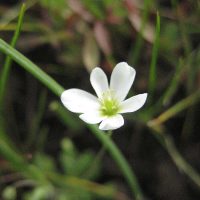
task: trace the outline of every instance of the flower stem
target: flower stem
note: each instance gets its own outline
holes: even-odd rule
[[[96,158],[94,160],[94,165],[96,163],[97,164],[101,159],[105,153],[106,151],[106,147],[104,143],[101,148],[97,154]],[[106,133],[107,135],[107,136],[111,138],[112,136],[112,130],[110,130]]]
[[[127,181],[136,199],[136,200],[140,200],[144,199],[144,196],[137,180],[136,176],[128,163],[124,157],[121,152],[118,148],[112,141],[110,138],[111,137],[103,132],[104,131],[99,130],[97,126],[93,125],[88,125],[89,128],[96,137],[102,142],[104,146],[109,152],[118,165]]]
[[[104,143],[101,148],[97,154],[91,165],[91,166],[88,171],[92,171],[98,167],[99,163],[103,157],[106,151],[106,147]],[[108,137],[111,137],[112,135],[112,130],[110,130],[106,133]]]

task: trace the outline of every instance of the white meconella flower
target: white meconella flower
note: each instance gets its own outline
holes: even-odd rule
[[[125,62],[121,62],[116,65],[111,75],[110,87],[106,75],[101,68],[94,68],[91,73],[90,77],[90,81],[97,95],[97,97],[83,90],[78,89],[74,88],[64,91],[61,96],[61,100],[65,107],[72,112],[77,113],[81,113],[79,117],[87,123],[92,124],[96,124],[100,122],[99,129],[104,130],[112,130],[116,129],[120,127],[124,124],[124,120],[121,114],[126,113],[137,111],[139,109],[143,106],[145,102],[147,97],[147,93],[137,95],[132,97],[125,100],[125,96],[126,97],[133,83],[136,74],[135,69],[130,66]]]

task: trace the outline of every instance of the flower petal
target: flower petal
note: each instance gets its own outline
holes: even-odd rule
[[[85,122],[91,124],[96,124],[102,121],[105,117],[100,116],[99,112],[89,112],[91,113],[86,113],[82,114],[79,116],[80,118],[81,119]]]
[[[120,106],[121,106],[121,109],[120,113],[125,113],[132,112],[136,111],[142,107],[146,101],[147,97],[147,93],[143,93],[145,94],[140,94],[132,97],[122,102]]]
[[[123,115],[118,114],[112,117],[109,117],[103,120],[99,126],[99,129],[104,130],[113,130],[119,128],[124,125],[124,120],[122,116]]]
[[[123,101],[127,95],[132,85],[136,74],[135,69],[130,66],[125,62],[121,62],[116,65],[112,73],[111,78],[110,85],[110,89],[115,91],[116,95],[116,97],[119,101]]]
[[[85,91],[78,89],[73,89],[70,89],[63,92],[61,96],[61,100],[65,107],[72,112],[79,113],[84,113],[92,111],[96,111],[98,110],[100,105],[99,104],[97,97]]]
[[[91,84],[95,91],[98,97],[101,98],[103,93],[108,90],[109,86],[108,85],[108,81],[106,75],[103,71],[102,69],[97,67],[98,68],[93,69],[90,76],[90,80]]]

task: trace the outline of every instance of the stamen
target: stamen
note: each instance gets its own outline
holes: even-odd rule
[[[103,116],[112,116],[117,114],[119,110],[119,103],[117,99],[115,97],[114,92],[113,92],[109,90],[102,95],[101,104],[100,111]]]

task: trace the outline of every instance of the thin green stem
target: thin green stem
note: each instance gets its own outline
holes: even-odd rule
[[[109,136],[104,133],[103,131],[99,130],[97,126],[93,125],[88,125],[88,126],[91,131],[103,144],[107,149],[120,168],[124,176],[129,184],[134,195],[137,200],[142,200],[144,197],[141,189],[137,180],[136,176],[128,163],[117,146],[113,143]]]
[[[8,55],[16,62],[22,67],[36,78],[41,82],[55,94],[55,95],[60,96],[64,90],[64,88],[60,85],[52,78],[48,75],[36,65],[31,61],[19,52],[13,48],[11,46],[1,39],[0,40],[0,51]]]
[[[7,54],[6,59],[4,65],[2,69],[0,80],[0,107],[1,107],[3,103],[3,99],[5,95],[5,91],[7,82],[9,75],[12,62],[12,58],[8,55]],[[14,47],[15,47],[20,34],[21,29],[24,16],[25,10],[25,4],[22,4],[19,15],[17,26],[15,30],[14,35],[11,42],[11,46]]]
[[[107,149],[105,145],[103,144],[101,148],[94,159],[88,171],[88,172],[91,171],[92,171],[97,168],[106,151],[106,149]],[[110,130],[106,133],[108,136],[109,137],[113,136],[112,135],[112,130]]]
[[[9,23],[10,26],[11,21],[15,20],[18,16],[19,14],[20,4],[15,5],[17,6],[12,7],[6,11],[3,15],[1,15],[0,21],[1,27],[0,25],[1,29],[2,27],[6,27]],[[26,10],[30,8],[36,4],[38,0],[27,0],[23,2],[27,3],[26,4]]]
[[[99,162],[102,158],[106,151],[106,146],[103,144],[101,148],[97,154],[97,155],[94,160],[94,162],[93,160],[94,165],[98,164]],[[108,136],[108,137],[112,137],[112,131],[110,130],[106,133]]]
[[[158,53],[159,45],[160,28],[160,17],[158,13],[157,12],[156,28],[155,40],[154,42],[151,61],[150,67],[149,80],[149,93],[151,98],[151,100],[153,96],[155,91],[156,83],[157,72],[156,67]]]
[[[163,123],[183,110],[194,104],[200,100],[200,91],[198,91],[180,101],[176,104],[160,115],[156,118],[150,121],[149,121],[148,125],[151,127],[152,126],[157,126]]]
[[[4,65],[1,72],[0,79],[0,129],[1,129],[0,133],[0,137],[11,144],[11,142],[8,137],[7,135],[3,135],[4,133],[5,126],[4,125],[3,111],[4,105],[4,100],[6,88],[8,78],[10,73],[10,69],[12,64],[12,58],[8,55],[7,54]],[[25,4],[22,4],[19,15],[16,29],[15,30],[14,34],[11,41],[11,46],[14,47],[15,47],[16,44],[20,34],[21,29],[24,16],[25,10]]]

